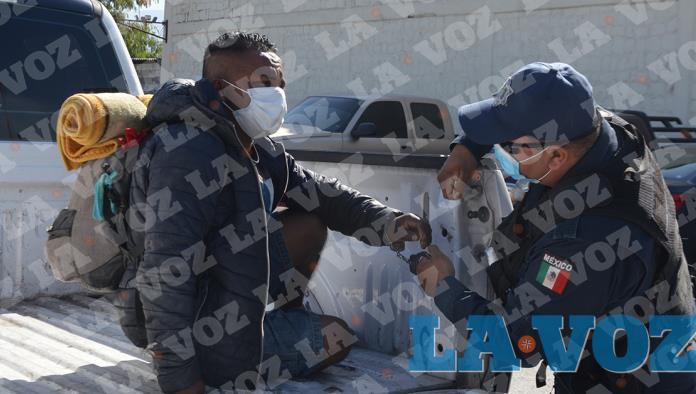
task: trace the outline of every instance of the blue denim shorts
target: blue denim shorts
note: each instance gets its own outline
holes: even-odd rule
[[[293,378],[306,376],[318,370],[318,364],[312,364],[313,359],[308,360],[304,355],[311,349],[313,354],[318,354],[323,347],[320,315],[311,312],[303,308],[291,308],[287,309],[275,309],[266,313],[264,323],[264,360],[275,356],[279,357],[281,362],[281,372],[287,369]],[[269,299],[276,300],[281,295],[286,295],[296,290],[287,290],[284,282],[280,279],[280,275],[294,269],[280,229],[269,234],[270,279],[269,288]]]

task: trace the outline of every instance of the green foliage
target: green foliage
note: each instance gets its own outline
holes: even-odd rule
[[[160,58],[163,44],[162,40],[138,30],[122,26],[120,28],[129,52],[132,58]],[[129,25],[139,29],[154,33],[148,24],[144,23],[128,22]]]
[[[146,32],[162,35],[160,32],[155,30],[151,24],[136,22],[123,22],[127,18],[127,12],[138,7],[147,6],[151,5],[151,0],[102,0],[102,4],[107,8],[113,17],[119,24],[119,28],[126,44],[128,50],[132,58],[157,58],[161,57],[163,41],[151,35],[146,34]],[[131,27],[123,26],[126,24]]]

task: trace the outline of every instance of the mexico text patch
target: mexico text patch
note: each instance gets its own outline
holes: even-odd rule
[[[572,264],[565,259],[562,259],[554,256],[547,252],[545,252],[536,279],[539,283],[558,294],[562,294],[565,288],[572,271]]]

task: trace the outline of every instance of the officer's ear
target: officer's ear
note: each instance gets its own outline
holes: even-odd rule
[[[548,147],[548,154],[550,157],[548,164],[550,170],[558,170],[566,167],[570,161],[571,155],[567,148],[564,146],[556,145],[552,145]]]
[[[215,89],[215,90],[219,91],[225,88],[226,86],[226,84],[220,79],[214,79],[213,81],[212,79],[212,84]]]

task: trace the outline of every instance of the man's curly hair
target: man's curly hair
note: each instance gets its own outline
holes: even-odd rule
[[[267,36],[256,33],[252,33],[241,31],[236,32],[228,32],[224,33],[208,45],[205,51],[203,62],[203,77],[209,77],[208,64],[209,58],[213,55],[219,53],[239,53],[251,50],[261,52],[277,52],[275,44],[270,41]]]

